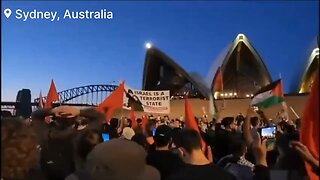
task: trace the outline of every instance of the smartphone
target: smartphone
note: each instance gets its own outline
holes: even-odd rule
[[[269,127],[265,127],[261,128],[261,133],[260,131],[261,137],[262,139],[266,139],[267,152],[268,151],[270,151],[274,150],[275,146],[276,137],[275,139],[276,131],[276,126],[267,126]]]
[[[276,126],[267,126],[269,127],[265,127],[261,128],[261,137],[264,138],[270,139],[275,138],[276,132]]]
[[[102,137],[104,142],[108,141],[109,139],[109,134],[107,133],[102,133]]]
[[[153,128],[152,131],[153,136],[155,136],[156,128]]]

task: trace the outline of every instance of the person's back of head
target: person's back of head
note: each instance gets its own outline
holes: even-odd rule
[[[158,126],[155,132],[154,140],[155,142],[156,147],[165,147],[169,145],[172,139],[172,130],[169,126],[165,125],[162,125]]]
[[[127,127],[132,127],[132,120],[131,119],[127,119]],[[134,119],[134,121],[135,121],[135,120]]]
[[[88,154],[95,146],[103,141],[101,134],[96,130],[92,130],[88,129],[80,135],[76,148],[77,148],[76,150],[79,157],[80,157],[84,162]]]
[[[284,131],[283,129],[284,133],[289,134],[294,133],[296,129],[295,129],[294,125],[292,125],[288,123],[286,123],[283,128],[284,128]]]
[[[245,117],[241,114],[239,115],[237,115],[235,121],[236,119],[237,125],[243,124],[242,123],[245,119]]]
[[[234,117],[227,117],[223,118],[221,122],[222,124],[225,128],[226,129],[228,129],[235,130],[236,126],[235,127],[235,122]]]
[[[237,157],[244,156],[247,150],[246,142],[242,139],[238,138],[233,141],[228,143],[230,143],[230,148],[233,155]]]
[[[297,133],[292,133],[288,134],[284,134],[277,138],[276,142],[276,146],[279,152],[279,156],[277,162],[275,166],[278,169],[293,171],[298,171],[300,175],[301,174],[305,176],[306,172],[303,159],[300,157],[297,151],[289,146],[289,142],[292,141],[299,141],[299,134]]]
[[[138,125],[139,123],[141,126],[142,120],[141,118],[137,118],[136,120]]]
[[[175,139],[174,143],[178,149],[179,154],[181,158],[185,163],[195,165],[205,165],[210,164],[210,162],[205,156],[201,149],[201,141],[199,133],[196,130],[192,129],[187,128],[180,130],[178,134],[175,135]]]
[[[110,123],[110,129],[116,129],[118,126],[119,120],[116,118],[111,118]]]
[[[175,135],[174,140],[174,144],[175,144],[177,148],[183,148],[186,152],[190,154],[195,150],[201,150],[201,141],[198,132],[192,129],[185,128],[180,130]]]
[[[259,127],[260,123],[260,122],[259,118],[255,116],[256,117],[251,117],[250,121],[252,126],[255,127]]]
[[[24,124],[23,121],[13,118],[6,118],[1,120],[1,172],[2,178],[15,179],[21,179],[25,178],[31,169],[36,166],[38,159],[38,155],[36,135],[31,127]]]
[[[146,150],[147,150],[148,146],[147,140],[145,136],[141,133],[137,133],[139,134],[135,134],[131,139],[131,141],[133,141],[140,145]]]

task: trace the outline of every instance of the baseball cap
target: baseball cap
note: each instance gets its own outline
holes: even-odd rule
[[[154,139],[157,145],[158,144],[166,144],[166,142],[170,141],[170,140],[172,136],[172,131],[171,127],[170,127],[167,125],[161,125],[159,126],[158,126],[155,132]]]
[[[131,139],[135,134],[134,130],[133,129],[129,127],[125,127],[123,130],[122,135],[125,139],[130,140],[131,140]]]

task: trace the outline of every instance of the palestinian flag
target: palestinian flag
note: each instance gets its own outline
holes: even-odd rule
[[[261,88],[252,98],[251,105],[253,106],[257,106],[260,108],[267,108],[280,103],[284,101],[284,97],[282,87],[282,80],[280,79],[266,86]]]

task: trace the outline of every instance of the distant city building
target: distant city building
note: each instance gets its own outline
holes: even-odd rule
[[[220,66],[222,74],[223,90],[219,92],[213,92],[216,98],[247,98],[252,96],[257,91],[262,87],[267,85],[272,82],[272,80],[268,70],[259,54],[251,44],[247,38],[244,34],[238,34],[238,35],[229,48],[229,49]],[[216,78],[213,78],[211,88],[212,86],[212,92],[215,82]]]
[[[158,49],[152,47],[147,50],[144,67],[143,78],[143,90],[170,90],[170,95],[172,99],[178,99],[183,98],[185,93],[189,91],[189,97],[195,98],[208,99],[210,91],[202,80],[197,74],[190,75],[181,67],[177,64],[169,57]]]

